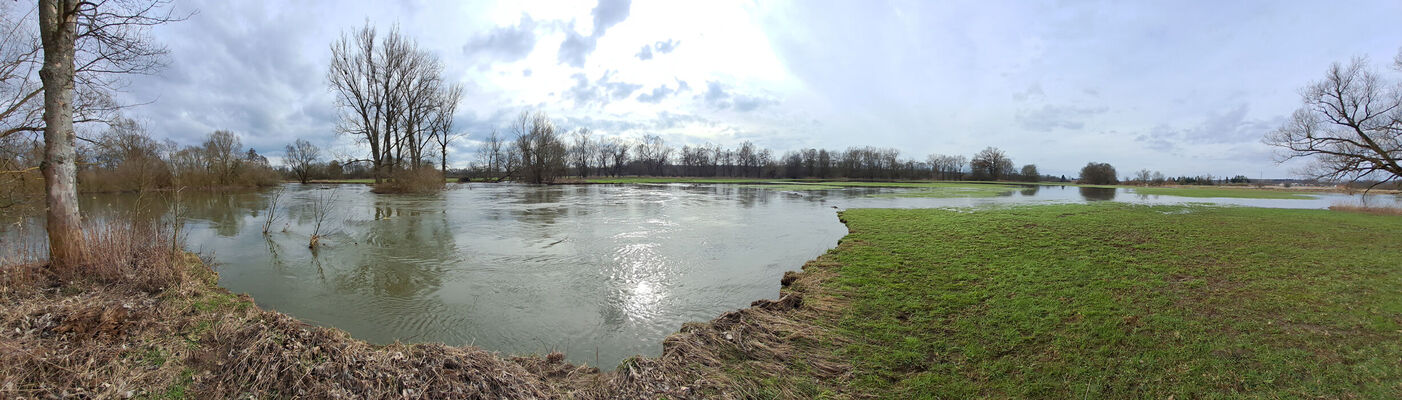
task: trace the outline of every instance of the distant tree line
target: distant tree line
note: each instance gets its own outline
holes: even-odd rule
[[[533,183],[549,183],[569,178],[636,176],[722,177],[905,180],[964,180],[1069,181],[1063,177],[1042,176],[1035,165],[1029,164],[1017,169],[1005,152],[992,146],[971,157],[932,154],[921,160],[905,158],[898,149],[863,146],[839,150],[808,148],[778,154],[747,141],[729,148],[714,144],[670,146],[658,135],[644,135],[639,141],[628,141],[617,137],[603,138],[595,137],[589,128],[581,128],[570,131],[559,128],[543,113],[523,112],[507,129],[514,137],[507,138],[495,131],[483,138],[477,150],[477,157],[468,168],[455,172],[470,179],[497,181],[510,179]]]
[[[107,129],[77,147],[77,180],[79,192],[132,192],[186,188],[206,189],[243,188],[276,185],[282,180],[266,158],[251,148],[245,148],[237,134],[226,130],[217,130],[208,134],[200,144],[192,146],[181,146],[169,140],[159,141],[150,137],[143,126],[132,120],[119,117],[112,121]],[[37,141],[16,141],[6,144],[0,163],[6,165],[32,165],[42,159],[43,145]],[[11,178],[32,190],[22,174]]]

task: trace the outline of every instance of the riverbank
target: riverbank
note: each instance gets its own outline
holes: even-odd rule
[[[7,291],[0,326],[4,372],[0,390],[18,396],[70,393],[95,396],[196,397],[327,397],[339,394],[364,397],[715,398],[1106,397],[1395,397],[1402,393],[1402,292],[1396,261],[1402,254],[1402,217],[1328,211],[1199,206],[1144,206],[1105,204],[1023,206],[979,211],[858,209],[840,214],[851,231],[837,247],[784,277],[780,300],[763,300],[705,323],[689,323],[662,342],[662,356],[630,358],[611,372],[567,364],[561,356],[504,357],[478,348],[422,344],[369,345],[335,330],[312,327],[215,286],[215,275],[198,258],[183,256],[184,278],[162,287],[56,281],[34,286],[32,294]]]

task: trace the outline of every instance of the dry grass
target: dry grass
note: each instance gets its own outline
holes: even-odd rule
[[[1347,212],[1351,212],[1378,215],[1392,215],[1390,216],[1402,215],[1402,207],[1384,206],[1372,206],[1353,204],[1334,204],[1329,207],[1330,210]]]
[[[170,246],[171,231],[149,227],[119,226],[89,234],[90,259],[72,273],[52,270],[42,263],[30,262],[4,267],[7,288],[0,297],[0,397],[73,397],[120,398],[133,396],[219,398],[345,397],[358,398],[552,398],[543,381],[520,365],[478,348],[429,344],[376,346],[351,338],[341,331],[313,327],[282,314],[257,308],[247,296],[235,296],[216,286],[217,276],[201,259]]]

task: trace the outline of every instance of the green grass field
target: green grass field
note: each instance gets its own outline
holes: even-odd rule
[[[832,351],[851,363],[851,379],[837,383],[794,376],[768,378],[770,382],[797,382],[812,395],[837,392],[880,398],[1316,398],[1396,398],[1402,395],[1402,283],[1402,218],[1326,211],[1197,206],[1143,206],[1105,203],[1085,205],[1042,205],[970,212],[939,210],[855,209],[841,214],[851,231],[841,245],[806,269],[829,277],[808,298],[835,298],[813,307],[838,309],[829,320],[811,321],[834,338],[807,351]]]
[[[1315,197],[1305,193],[1263,189],[1243,188],[1207,187],[1132,187],[1134,194],[1151,195],[1167,195],[1184,197],[1207,198],[1246,198],[1269,199],[1311,199]]]

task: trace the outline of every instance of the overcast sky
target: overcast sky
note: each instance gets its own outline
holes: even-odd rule
[[[468,88],[457,122],[470,135],[450,161],[460,167],[472,159],[473,142],[525,109],[548,112],[563,128],[589,127],[599,134],[632,138],[658,133],[671,145],[715,143],[730,147],[746,140],[782,152],[803,147],[838,149],[859,145],[899,148],[904,156],[922,159],[930,153],[970,155],[988,145],[1005,149],[1017,164],[1035,163],[1046,173],[1074,175],[1087,161],[1111,162],[1124,175],[1141,167],[1181,175],[1288,177],[1293,165],[1276,165],[1259,139],[1299,105],[1298,89],[1323,75],[1330,63],[1366,55],[1381,72],[1402,47],[1402,2],[1164,1],[1160,2],[894,1],[631,2],[627,0],[502,2],[176,1],[177,10],[198,12],[189,20],[156,28],[152,35],[171,50],[169,67],[158,75],[135,78],[125,97],[144,104],[126,113],[147,124],[155,136],[191,145],[216,128],[236,131],[247,145],[276,159],[284,144],[303,137],[343,155],[362,156],[362,151],[334,132],[336,110],[325,80],[330,44],[343,32],[369,23],[385,30],[395,25],[445,62],[446,76]]]

